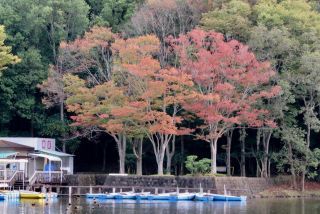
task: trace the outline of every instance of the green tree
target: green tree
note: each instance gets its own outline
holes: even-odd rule
[[[0,26],[0,71],[6,69],[6,67],[7,65],[19,62],[19,58],[11,53],[11,47],[7,46],[4,44],[6,37],[6,35],[4,31],[4,26]]]

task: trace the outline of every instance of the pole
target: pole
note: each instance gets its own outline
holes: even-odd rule
[[[49,182],[51,182],[51,162],[49,158]]]

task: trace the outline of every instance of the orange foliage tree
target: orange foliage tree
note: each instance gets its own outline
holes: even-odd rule
[[[202,125],[198,126],[198,138],[210,143],[211,153],[211,172],[216,174],[217,170],[216,165],[217,145],[218,139],[222,137],[229,129],[236,125],[246,125],[250,127],[257,127],[265,125],[273,127],[277,125],[271,120],[265,119],[269,111],[259,108],[257,104],[262,98],[270,98],[278,95],[282,89],[278,86],[270,86],[271,77],[275,75],[268,62],[259,62],[246,46],[235,40],[226,42],[222,34],[213,32],[206,32],[200,29],[196,29],[185,35],[181,35],[178,39],[169,38],[173,52],[179,57],[180,72],[191,75],[196,89],[189,97],[184,106],[187,110],[191,111],[203,121]]]
[[[94,27],[84,34],[83,38],[79,38],[74,41],[69,43],[65,42],[61,42],[59,50],[59,54],[56,67],[61,70],[60,73],[80,73],[86,76],[89,83],[93,85],[101,84],[107,81],[111,81],[112,71],[112,56],[111,45],[114,40],[116,36],[111,32],[111,29],[102,27]]]
[[[183,119],[179,114],[181,110],[181,104],[192,86],[191,76],[173,68],[165,69],[161,69],[159,61],[151,57],[159,51],[159,40],[154,36],[147,35],[135,38],[131,38],[126,40],[118,39],[114,44],[117,54],[117,63],[119,66],[119,70],[124,70],[127,78],[126,86],[127,90],[127,94],[131,96],[130,101],[127,106],[134,111],[127,111],[130,116],[136,125],[142,130],[144,130],[145,134],[152,144],[158,168],[158,174],[163,175],[163,164],[166,148],[176,135],[188,133],[189,130],[179,127]]]
[[[85,81],[74,75],[68,74],[64,75],[65,89],[68,95],[66,102],[68,111],[76,114],[70,118],[74,120],[73,126],[92,127],[97,127],[96,131],[100,131],[101,129],[113,137],[116,142],[119,156],[119,173],[125,173],[125,161],[127,142],[127,136],[130,131],[130,118],[126,118],[129,110],[126,106],[128,105],[128,100],[121,89],[121,88],[115,86],[113,82],[111,81],[98,85],[92,88],[88,88]]]

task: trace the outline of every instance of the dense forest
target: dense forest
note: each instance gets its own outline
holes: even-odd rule
[[[0,0],[0,135],[5,136],[26,136],[55,138],[61,151],[76,154],[76,170],[81,171],[92,171],[146,174],[217,174],[217,166],[226,166],[228,175],[267,177],[282,174],[292,175],[293,187],[304,189],[304,179],[318,179],[320,115],[320,27],[320,3],[314,0],[121,0],[54,0],[48,1],[26,0]]]

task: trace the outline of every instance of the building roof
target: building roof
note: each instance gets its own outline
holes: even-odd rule
[[[49,155],[40,153],[30,153],[32,154],[28,154],[31,156],[38,157],[46,158],[51,161],[57,161],[61,162],[62,161],[61,158],[54,156]]]
[[[6,158],[10,156],[13,156],[17,154],[17,152],[11,151],[1,151],[0,153],[0,157],[1,159]]]
[[[73,155],[57,151],[43,150],[38,150],[39,152],[48,154],[60,157],[66,157],[75,156]]]

